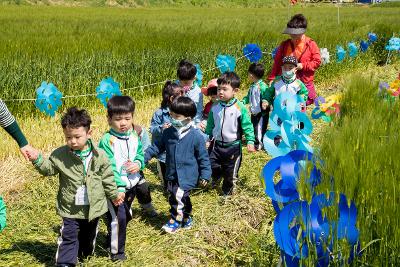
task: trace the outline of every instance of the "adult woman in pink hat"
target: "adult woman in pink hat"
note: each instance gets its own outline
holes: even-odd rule
[[[295,14],[287,24],[287,28],[282,33],[290,35],[291,38],[286,40],[280,44],[277,51],[271,72],[268,78],[271,82],[278,76],[282,75],[282,59],[286,56],[294,56],[298,61],[296,69],[296,75],[305,85],[307,87],[308,93],[307,105],[312,104],[317,96],[314,85],[314,75],[321,63],[320,49],[319,48],[315,41],[305,35],[307,27],[307,19],[301,14]]]

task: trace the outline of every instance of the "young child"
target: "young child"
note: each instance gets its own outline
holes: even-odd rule
[[[193,119],[196,114],[196,108],[195,104],[190,98],[182,96],[175,99],[170,106],[171,122],[172,126],[164,131],[160,140],[146,150],[145,159],[146,163],[153,157],[166,151],[166,164],[167,168],[166,175],[166,179],[168,183],[169,198],[171,218],[162,228],[166,233],[173,233],[182,227],[188,229],[192,226],[193,222],[191,217],[192,205],[190,199],[190,191],[198,185],[205,186],[211,175],[210,163],[203,135],[200,130],[193,127]]]
[[[169,108],[173,100],[177,97],[183,95],[182,89],[179,85],[168,80],[163,87],[161,107],[155,111],[151,120],[150,127],[150,132],[152,136],[152,144],[160,142],[162,135],[163,131],[171,126],[170,119],[171,119],[170,114]],[[163,183],[164,191],[168,190],[167,189],[167,182],[165,179],[166,168],[165,161],[166,156],[165,153],[160,153],[157,157],[158,160],[157,165],[158,172],[161,179]]]
[[[78,256],[82,258],[93,255],[98,228],[99,217],[107,212],[107,199],[111,199],[116,207],[123,202],[123,192],[118,193],[111,165],[105,153],[94,146],[91,140],[92,129],[90,129],[91,119],[86,111],[72,107],[63,115],[61,123],[67,144],[53,151],[48,159],[43,158],[36,150],[27,154],[28,158],[33,162],[36,169],[44,176],[59,175],[59,187],[56,206],[57,212],[62,218],[61,234],[58,240],[58,247],[56,255],[56,266],[76,266]]]
[[[250,88],[246,97],[244,97],[242,101],[244,105],[249,104],[249,107],[251,115],[251,120],[255,136],[255,146],[256,150],[260,150],[262,147],[262,143],[263,137],[266,132],[268,124],[269,114],[269,107],[262,108],[262,98],[265,97],[268,87],[262,79],[264,75],[265,70],[263,65],[259,63],[254,63],[249,66],[248,73],[248,78],[252,83]]]
[[[218,94],[219,100],[218,104],[214,105],[210,111],[207,123],[206,133],[212,141],[209,148],[213,182],[215,186],[222,176],[223,180],[222,190],[225,196],[232,194],[237,179],[241,161],[242,154],[241,147],[241,143],[242,133],[244,133],[247,143],[247,148],[249,152],[255,152],[254,143],[255,139],[252,125],[246,107],[234,97],[238,91],[240,86],[240,79],[235,72],[226,72],[217,80],[218,86]]]
[[[270,89],[266,91],[265,101],[263,101],[263,106],[266,107],[273,105],[273,102],[276,96],[283,92],[289,92],[293,94],[293,95],[298,94],[306,101],[308,97],[308,91],[305,85],[300,80],[296,78],[296,73],[297,59],[293,56],[287,56],[283,58],[282,64],[283,62],[282,71],[282,76],[278,76],[271,85]]]
[[[108,240],[111,252],[111,258],[113,261],[126,259],[125,252],[126,230],[127,224],[132,218],[131,206],[136,195],[143,210],[151,216],[156,216],[157,214],[151,202],[151,197],[148,183],[140,171],[145,168],[142,148],[142,144],[138,135],[133,129],[133,117],[135,109],[135,102],[128,96],[114,96],[107,102],[107,113],[108,123],[111,129],[103,135],[98,146],[105,151],[111,162],[118,191],[125,193],[125,198],[122,205],[116,206],[109,202],[108,205],[109,211],[107,214],[108,236]]]
[[[209,97],[209,101],[205,106],[203,112],[203,119],[201,123],[199,128],[204,132],[207,124],[208,115],[211,109],[212,105],[216,103],[218,98],[217,95],[217,87],[218,89],[217,79],[213,79],[208,82],[208,83],[207,87],[202,87],[201,92],[202,90],[202,94]]]
[[[182,88],[185,96],[186,96],[193,100],[196,106],[197,111],[194,120],[195,127],[199,126],[201,122],[202,118],[203,102],[203,95],[199,86],[194,82],[196,78],[197,69],[192,63],[186,60],[182,60],[178,66],[177,74],[179,81],[180,85]]]

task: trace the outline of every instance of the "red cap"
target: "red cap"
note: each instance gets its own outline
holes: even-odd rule
[[[208,83],[207,87],[202,87],[201,90],[203,94],[207,96],[208,94],[208,89],[214,87],[218,87],[217,80],[217,78],[210,80]]]

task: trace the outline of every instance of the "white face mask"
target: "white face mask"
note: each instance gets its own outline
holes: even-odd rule
[[[285,71],[282,67],[282,75],[285,79],[292,80],[295,76],[296,75],[293,69],[288,71]]]
[[[186,126],[190,121],[190,119],[186,118],[182,120],[178,120],[171,117],[170,121],[173,127],[177,128],[178,129],[179,129]]]

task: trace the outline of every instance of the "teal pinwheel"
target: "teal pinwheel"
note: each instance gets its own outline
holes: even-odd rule
[[[62,105],[62,94],[53,83],[48,83],[45,81],[43,81],[40,87],[36,89],[36,93],[37,97],[36,96],[35,106],[42,112],[53,117],[58,108],[58,107]]]

